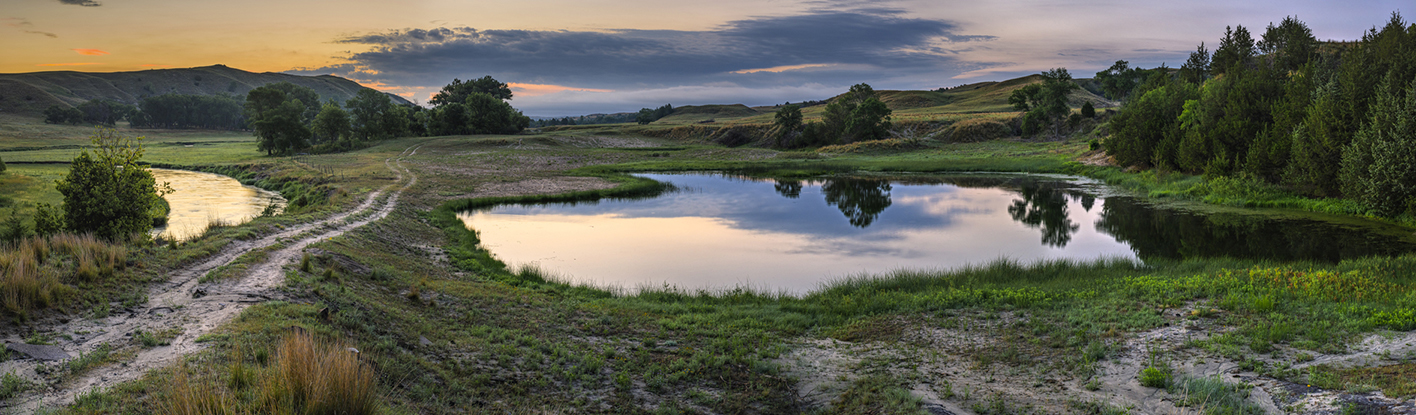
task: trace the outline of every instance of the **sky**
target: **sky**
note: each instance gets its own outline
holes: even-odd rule
[[[534,117],[635,111],[644,107],[742,103],[753,106],[829,98],[863,81],[878,90],[927,89],[1009,79],[1062,66],[1083,79],[1121,59],[1140,67],[1179,66],[1202,41],[1212,51],[1228,25],[1244,25],[1258,36],[1268,24],[1292,15],[1305,22],[1319,39],[1352,40],[1413,4],[1408,1],[1061,0],[901,0],[869,1],[843,0],[251,0],[5,0],[0,9],[0,74],[60,70],[107,72],[222,64],[247,71],[314,75],[333,74],[422,103],[454,78],[465,80],[490,75],[513,86],[513,106]]]

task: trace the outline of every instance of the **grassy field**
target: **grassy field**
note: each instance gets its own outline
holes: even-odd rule
[[[787,177],[839,172],[1009,171],[1086,174],[1137,192],[1189,204],[1247,205],[1290,197],[1240,184],[1208,183],[1194,177],[1136,174],[1074,162],[1089,149],[1086,141],[949,143],[927,142],[914,149],[832,154],[723,147],[625,134],[622,126],[598,126],[519,136],[440,137],[396,140],[353,153],[265,158],[247,141],[195,146],[154,147],[147,160],[218,172],[295,197],[327,197],[286,215],[213,230],[209,236],[174,248],[148,247],[130,252],[144,266],[126,273],[151,276],[222,246],[348,206],[361,195],[393,181],[382,161],[418,144],[420,152],[405,162],[420,178],[389,218],[313,246],[309,258],[286,268],[285,298],[251,307],[233,322],[200,339],[210,347],[184,363],[108,390],[90,392],[59,413],[147,413],[218,407],[236,413],[295,413],[308,407],[286,368],[294,325],[324,342],[360,349],[362,366],[345,364],[342,381],[373,373],[372,398],[377,413],[924,413],[920,392],[976,413],[1128,413],[1089,386],[1107,387],[1104,367],[1125,367],[1124,346],[1136,336],[1171,327],[1193,327],[1210,335],[1180,344],[1133,370],[1128,380],[1145,380],[1179,403],[1202,395],[1243,396],[1246,386],[1184,373],[1187,355],[1234,362],[1260,377],[1355,391],[1375,385],[1393,396],[1412,396],[1410,364],[1295,369],[1316,356],[1345,354],[1371,333],[1402,333],[1416,328],[1415,257],[1375,258],[1332,264],[1213,260],[1137,263],[1122,261],[1018,263],[1005,261],[943,271],[906,270],[851,278],[799,297],[735,289],[688,291],[670,287],[629,294],[566,284],[535,268],[509,269],[452,215],[458,209],[504,202],[544,202],[642,196],[657,191],[657,183],[625,176],[626,172],[712,170]],[[13,164],[0,181],[22,204],[46,200],[45,181],[62,174],[62,164]],[[833,349],[845,346],[840,373],[803,371],[799,361]],[[0,157],[61,162],[68,148],[0,152]],[[1205,407],[1204,413],[1254,413],[1247,400],[1231,399]],[[825,397],[803,398],[799,386],[811,382],[834,386]],[[332,357],[329,347],[305,344],[306,362]],[[175,143],[194,136],[153,134],[153,143]],[[128,288],[150,283],[146,277],[123,281]],[[964,342],[943,342],[940,332]],[[605,142],[646,147],[604,146]]]

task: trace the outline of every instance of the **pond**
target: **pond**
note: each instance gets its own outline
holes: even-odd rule
[[[151,168],[153,175],[157,182],[169,184],[173,192],[163,197],[171,207],[166,226],[154,230],[155,236],[165,239],[188,240],[201,235],[211,223],[240,224],[258,216],[269,206],[273,205],[277,213],[285,206],[286,201],[277,193],[242,184],[233,178],[217,174],[180,170]]]
[[[511,266],[532,265],[573,282],[632,289],[648,286],[721,289],[739,286],[800,294],[842,277],[900,269],[944,269],[1008,258],[1022,262],[1050,259],[1090,260],[1105,257],[1157,260],[1214,257],[1331,261],[1370,255],[1412,252],[1416,247],[1409,235],[1379,231],[1379,227],[1363,223],[1348,224],[1238,210],[1195,212],[1113,193],[1101,184],[1078,178],[1029,175],[970,174],[950,176],[837,177],[799,181],[762,179],[710,174],[647,174],[639,176],[673,184],[678,189],[644,200],[607,200],[569,204],[506,205],[460,213],[465,224],[478,232],[485,248]]]

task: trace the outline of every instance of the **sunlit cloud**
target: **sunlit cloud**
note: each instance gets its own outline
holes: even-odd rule
[[[46,67],[65,66],[75,66],[94,65],[101,64],[96,62],[80,62],[76,63],[59,63],[37,64],[36,66]]]
[[[95,0],[58,0],[59,3],[68,5],[72,5],[88,7],[94,7],[101,6],[101,3]]]
[[[568,91],[595,92],[613,92],[613,90],[607,89],[583,88],[558,85],[519,83],[512,82],[507,84],[514,92],[515,96],[522,97],[531,97],[544,95]]]
[[[99,56],[109,55],[109,52],[97,49],[71,49],[81,55]]]
[[[734,71],[728,72],[734,74],[747,74],[767,72],[768,73],[777,73],[815,68],[823,68],[837,66],[834,64],[801,64],[797,65],[788,65],[772,67],[768,68],[748,69]]]
[[[171,67],[171,65],[161,64],[141,64],[140,67]]]

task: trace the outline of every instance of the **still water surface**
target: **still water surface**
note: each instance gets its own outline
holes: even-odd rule
[[[231,224],[243,223],[261,214],[268,205],[275,204],[277,211],[285,206],[286,201],[277,193],[242,184],[231,177],[209,173],[180,170],[152,168],[152,173],[158,183],[168,183],[174,191],[164,197],[171,207],[166,227],[155,229],[155,235],[165,239],[187,240],[201,235],[211,223],[218,221]]]
[[[864,273],[880,273],[899,268],[922,269],[950,268],[1008,258],[1024,262],[1062,258],[1087,260],[1108,257],[1150,260],[1224,256],[1244,258],[1301,259],[1324,261],[1416,250],[1410,238],[1378,233],[1365,226],[1241,213],[1199,213],[1150,205],[1132,197],[1110,196],[1104,187],[1081,179],[1033,176],[965,175],[945,177],[868,178],[835,178],[801,181],[779,181],[705,174],[648,174],[642,176],[676,185],[680,189],[646,200],[609,200],[575,204],[507,205],[459,214],[466,225],[478,231],[485,248],[510,265],[533,264],[575,282],[632,288],[667,284],[687,288],[728,288],[740,286],[802,294],[832,279]]]

